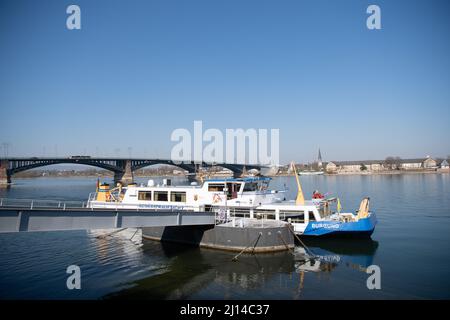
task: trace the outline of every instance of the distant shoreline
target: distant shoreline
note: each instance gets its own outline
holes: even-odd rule
[[[449,174],[450,172],[449,170],[432,171],[427,171],[410,170],[406,171],[393,171],[371,172],[351,172],[329,173],[325,173],[322,175],[314,175],[317,176],[337,176],[360,175],[392,175],[415,174]],[[44,178],[109,178],[113,178],[113,175],[107,174],[104,175],[100,174],[87,174],[59,175],[48,175],[18,176],[13,178],[16,179]],[[165,174],[145,174],[133,175],[137,178],[156,177],[172,177],[187,178],[187,175],[175,175],[169,173]],[[293,174],[282,173],[280,174],[272,175],[269,177],[284,177],[293,176]]]
[[[336,176],[357,175],[392,175],[413,174],[446,174],[450,173],[450,170],[435,171],[421,170],[423,171],[415,170],[403,170],[401,171],[383,171],[377,172],[373,171],[367,172],[349,172],[329,173],[325,173],[322,175],[311,175],[314,176]],[[294,176],[291,174],[286,174],[282,173],[284,174],[279,174],[273,176]]]
[[[17,177],[13,176],[14,180],[21,179],[42,178],[56,178],[58,179],[65,178],[108,178],[112,179],[115,177],[112,175],[80,175],[74,174],[76,175],[49,175],[27,176],[19,176]],[[148,175],[134,175],[135,178],[156,177],[178,177],[183,178],[188,177],[184,175],[162,174],[150,174]]]

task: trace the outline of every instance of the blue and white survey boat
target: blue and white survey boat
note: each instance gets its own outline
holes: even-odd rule
[[[292,166],[295,174],[298,190],[296,201],[286,201],[276,204],[262,206],[262,209],[268,209],[273,206],[277,208],[280,219],[290,222],[294,229],[295,233],[302,236],[317,237],[370,237],[374,231],[377,221],[375,213],[369,210],[369,197],[363,198],[356,213],[346,212],[342,212],[341,206],[339,198],[305,200],[303,194],[299,178],[296,172],[295,166]],[[335,213],[331,209],[332,203],[337,202],[337,207]]]

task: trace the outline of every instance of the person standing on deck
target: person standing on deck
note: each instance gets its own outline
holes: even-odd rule
[[[311,198],[316,199],[324,199],[324,195],[323,195],[317,190],[316,189],[313,193],[313,197]]]

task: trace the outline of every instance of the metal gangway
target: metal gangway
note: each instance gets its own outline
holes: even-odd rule
[[[77,201],[68,201],[21,199],[0,198],[0,233],[11,232],[36,231],[79,230],[102,229],[176,226],[215,225],[215,216],[213,212],[166,209],[150,209],[144,208],[128,209],[120,207],[112,208],[91,208],[87,202]]]

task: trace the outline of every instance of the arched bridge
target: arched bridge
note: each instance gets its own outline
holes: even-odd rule
[[[114,181],[130,182],[133,178],[133,172],[148,166],[159,164],[175,166],[187,171],[192,174],[196,173],[199,167],[204,167],[219,166],[231,170],[234,176],[241,176],[247,170],[255,169],[260,170],[265,166],[257,165],[239,164],[213,163],[201,162],[203,163],[189,162],[178,163],[171,160],[163,159],[135,159],[113,158],[94,158],[86,156],[76,156],[64,158],[40,158],[36,157],[24,158],[6,158],[0,160],[0,183],[10,183],[12,175],[24,171],[45,166],[59,164],[78,164],[92,166],[108,170],[114,172]]]

